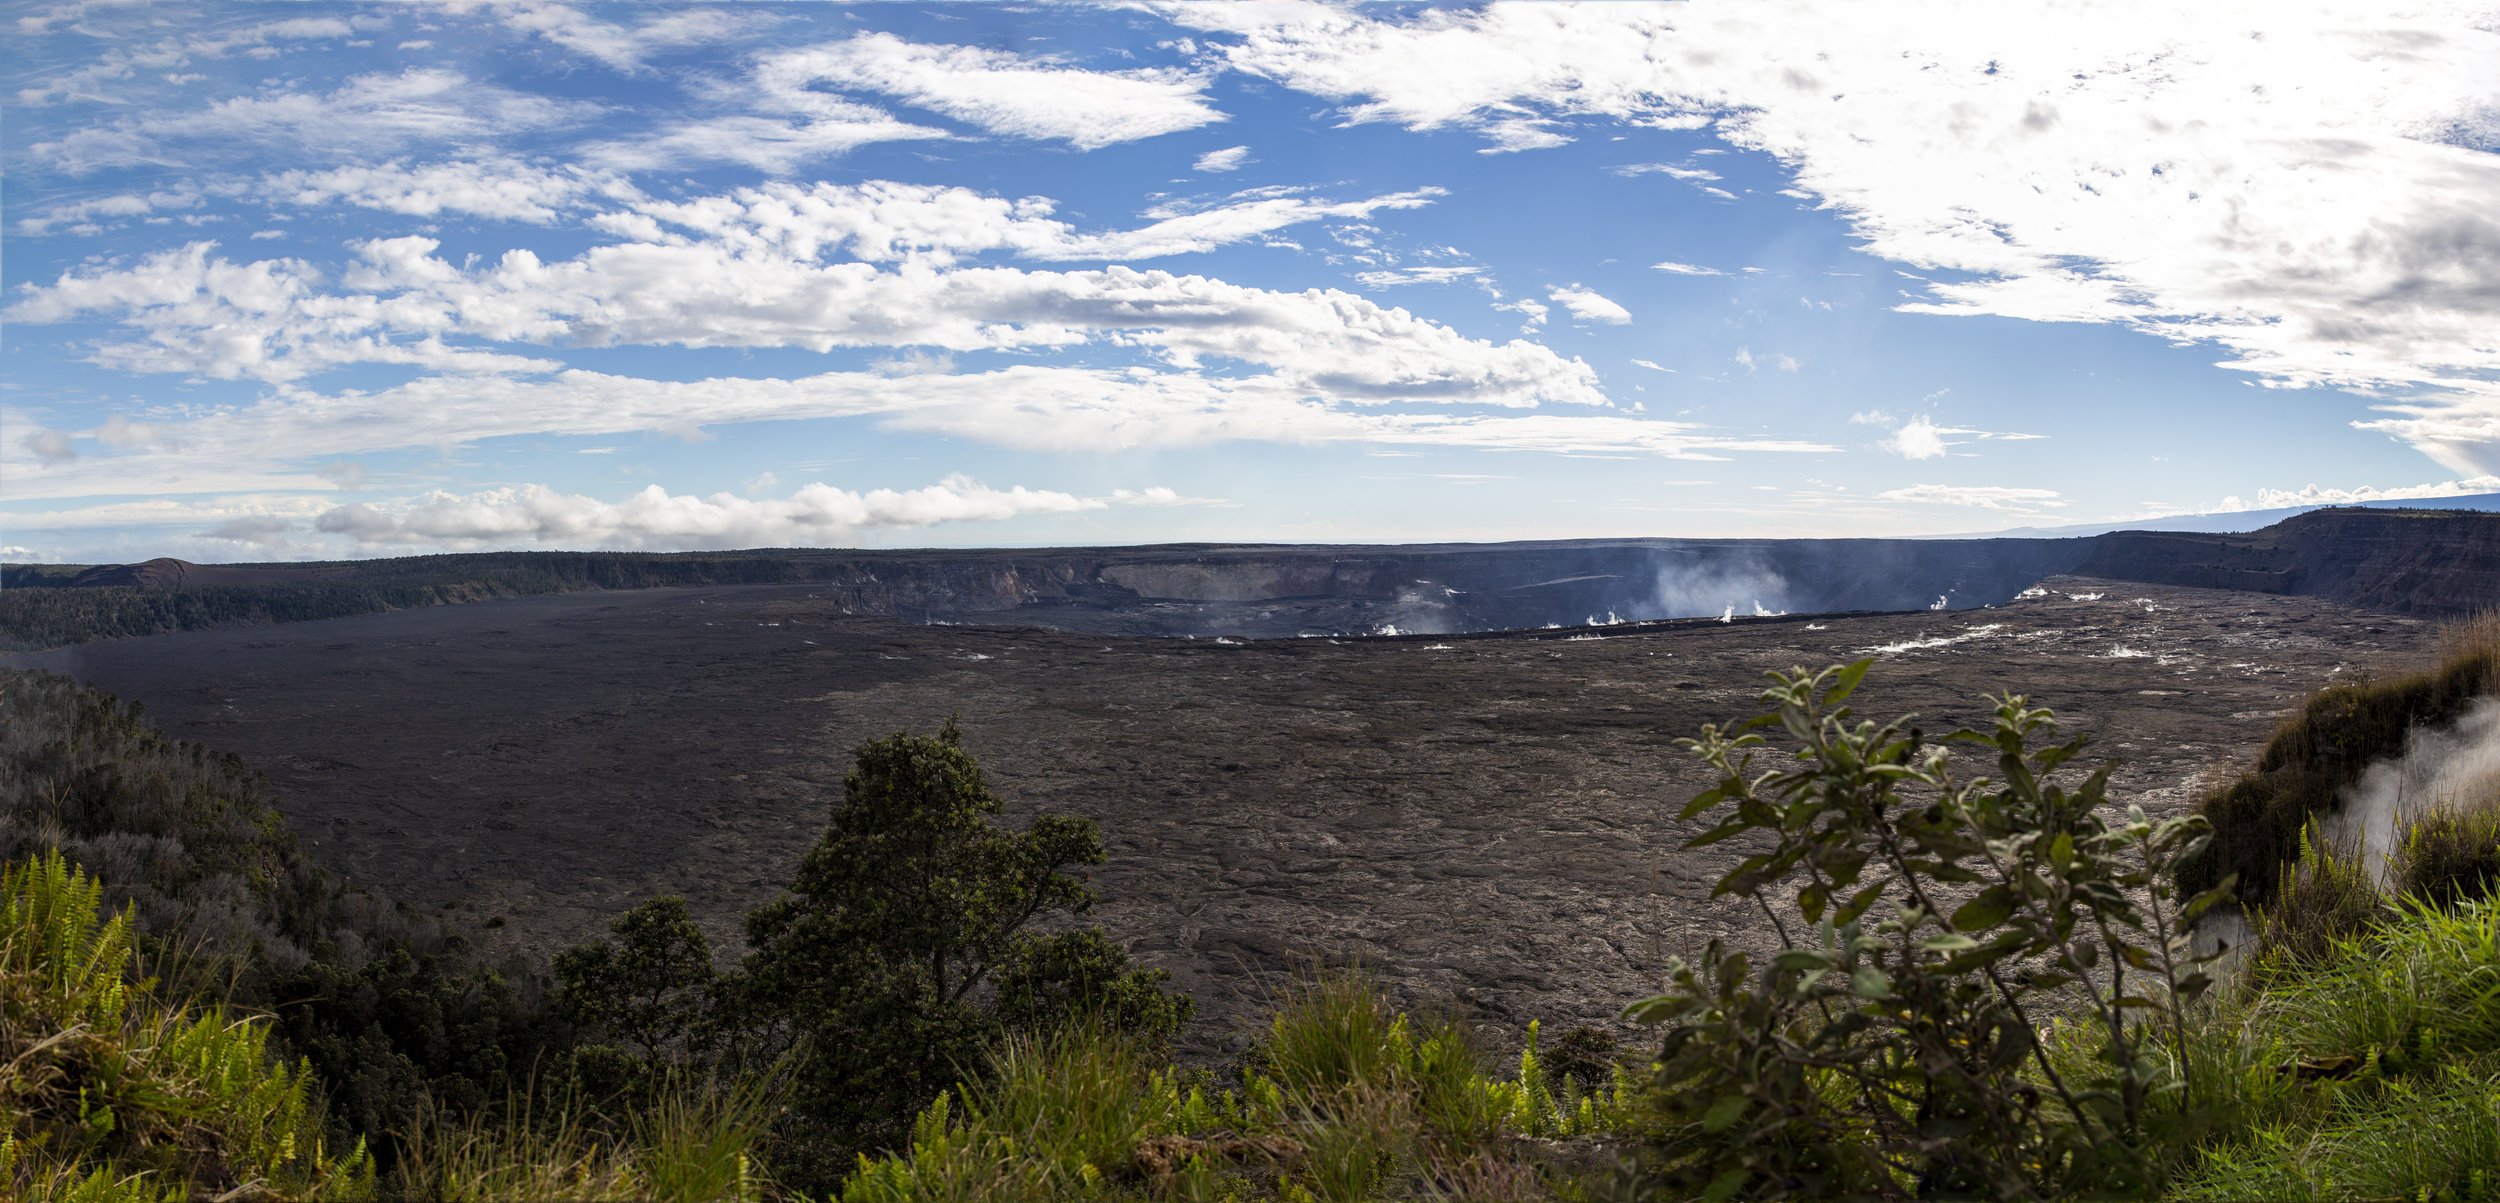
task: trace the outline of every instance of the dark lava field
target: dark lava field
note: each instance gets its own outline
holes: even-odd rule
[[[240,755],[273,778],[289,816],[328,865],[416,905],[450,912],[510,952],[538,954],[599,933],[606,919],[652,894],[683,893],[729,950],[743,910],[770,898],[822,825],[857,741],[900,728],[928,732],[954,712],[1016,817],[1043,808],[1098,820],[1112,858],[1093,873],[1100,924],[1202,1001],[1188,1047],[1219,1048],[1298,958],[1361,959],[1411,1003],[1466,998],[1491,1022],[1602,1023],[1655,980],[1663,959],[1720,933],[1751,940],[1754,918],[1707,897],[1730,852],[1677,850],[1698,828],[1672,816],[1705,779],[1675,739],[1750,711],[1764,670],[1878,657],[1857,702],[1867,712],[1918,711],[1930,732],[1986,719],[1983,692],[2027,691],[2123,761],[2117,795],[2162,812],[2183,807],[2199,777],[2251,754],[2289,705],[2334,674],[2422,656],[2431,624],[2310,598],[2053,577],[2030,594],[1989,610],[1708,621],[1444,637],[1249,640],[1118,637],[852,617],[802,584],[577,593],[112,642],[9,658],[11,664],[69,670],[139,702],[168,733]]]

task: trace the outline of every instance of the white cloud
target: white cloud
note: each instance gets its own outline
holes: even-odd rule
[[[1923,484],[1887,490],[1875,495],[1879,500],[1951,505],[1992,509],[2027,509],[2043,506],[2056,507],[2065,505],[2057,491],[2043,489],[1983,486],[1956,486]]]
[[[963,188],[872,180],[857,184],[774,184],[686,202],[644,201],[594,219],[593,224],[637,242],[682,245],[690,234],[746,258],[811,260],[838,254],[879,263],[902,260],[948,266],[962,257],[995,250],[1037,260],[1129,260],[1205,252],[1297,224],[1326,219],[1363,218],[1383,209],[1412,209],[1432,203],[1442,190],[1428,188],[1345,203],[1258,191],[1198,206],[1171,205],[1152,211],[1153,223],[1132,229],[1088,234],[1052,217],[1056,205],[1042,196],[1011,200]]]
[[[1250,161],[1248,146],[1242,145],[1206,152],[1194,161],[1193,170],[1202,173],[1224,173],[1236,170]]]
[[[325,16],[288,18],[140,44],[117,45],[114,34],[82,22],[77,31],[103,42],[102,53],[69,70],[44,76],[15,94],[19,106],[36,107],[75,101],[123,106],[129,99],[104,89],[106,82],[127,80],[140,71],[158,74],[178,84],[203,78],[200,73],[175,73],[172,69],[189,64],[195,56],[217,58],[237,55],[267,59],[282,53],[281,43],[350,37],[361,31],[388,28],[388,16],[360,16],[350,19]],[[86,15],[83,4],[58,7],[50,16],[19,18],[20,35],[38,36],[52,20],[75,20]]]
[[[40,428],[29,432],[21,438],[19,445],[43,461],[65,462],[77,459],[79,454],[74,445],[70,435],[62,431]]]
[[[599,111],[592,104],[523,93],[476,81],[446,69],[411,69],[401,73],[359,75],[326,95],[279,89],[221,101],[199,110],[131,116],[82,128],[57,141],[37,143],[30,150],[35,158],[75,176],[103,168],[169,161],[188,162],[210,154],[276,147],[292,155],[330,157],[393,152],[407,146],[490,145],[511,134],[578,123]]]
[[[1527,406],[1550,401],[1606,405],[1588,365],[1524,340],[1497,345],[1342,291],[1271,292],[1200,276],[1112,267],[1101,271],[941,270],[908,257],[911,244],[938,249],[1018,239],[1042,255],[1180,250],[1314,213],[1421,201],[1392,197],[1337,208],[1284,199],[1166,220],[1122,235],[1079,237],[1004,209],[963,190],[942,190],[940,206],[898,206],[925,227],[879,228],[867,247],[854,213],[796,212],[781,202],[811,198],[792,191],[758,203],[645,207],[715,235],[700,242],[678,236],[600,247],[552,264],[520,249],[469,267],[435,257],[436,240],[414,237],[370,241],[339,281],[354,292],[326,292],[313,265],[292,258],[234,264],[201,242],[126,266],[66,273],[50,286],[29,287],[5,316],[33,324],[105,316],[144,336],[97,346],[95,361],[118,368],[288,382],[349,362],[387,362],[467,372],[550,371],[555,362],[451,341],[769,347],[932,347],[954,352],[1071,347],[1095,341],[1149,349],[1180,368],[1216,358],[1272,368],[1310,395],[1365,402],[1412,400]],[[814,257],[837,245],[908,258],[898,270]],[[946,206],[1007,220],[986,230]]]
[[[1653,270],[1682,275],[1701,276],[1721,276],[1727,273],[1715,269],[1672,261],[1664,261],[1652,265]]]
[[[1660,372],[1673,374],[1677,370],[1664,367],[1648,359],[1634,358],[1629,361],[1637,366]]]
[[[1937,458],[1952,454],[1951,448],[1979,440],[2026,441],[2047,437],[2042,435],[1939,426],[1928,415],[1914,415],[1905,421],[1888,437],[1878,442],[1877,447],[1914,460]],[[1880,409],[1851,415],[1851,424],[1883,424],[1893,420]],[[1786,370],[1796,371],[1795,366],[1787,366]]]
[[[12,528],[23,531],[58,531],[107,529],[119,527],[201,526],[310,520],[334,505],[324,498],[271,493],[220,496],[202,501],[155,498],[107,503],[57,510],[18,510],[6,514]]]
[[[1643,174],[1663,174],[1678,180],[1706,182],[1717,181],[1722,178],[1719,174],[1705,169],[1681,167],[1662,163],[1626,164],[1610,169],[1615,174],[1630,177],[1636,177]]]
[[[662,382],[572,369],[541,381],[512,377],[425,377],[392,388],[323,394],[287,387],[253,404],[222,408],[187,420],[156,422],[158,443],[148,450],[45,465],[14,446],[0,460],[15,500],[141,492],[167,494],[268,489],[331,489],[336,459],[401,448],[437,448],[526,435],[587,438],[685,429],[691,425],[852,417],[1024,451],[1087,454],[1135,448],[1203,446],[1232,441],[1446,447],[1715,459],[1734,453],[1829,453],[1827,444],[1732,434],[1691,423],[1605,415],[1529,414],[1515,417],[1381,411],[1374,406],[1316,399],[1297,380],[1281,374],[1225,377],[1198,371],[1022,365],[978,373],[836,372],[796,379],[742,378]],[[311,471],[295,464],[334,463]]]
[[[1938,427],[1926,415],[1917,415],[1905,422],[1878,446],[1912,460],[1945,457],[1951,444],[1946,436],[1974,433],[1957,428]]]
[[[1216,49],[1235,67],[1344,104],[1345,118],[1426,129],[1595,118],[1685,128],[1710,124],[1731,145],[1773,155],[1796,174],[1796,187],[1848,218],[1871,253],[1958,278],[1931,281],[1911,311],[2125,324],[2163,338],[2212,341],[2268,383],[2388,392],[2392,417],[2368,422],[2460,470],[2500,470],[2500,299],[2500,142],[2491,102],[2500,26],[2468,5],[2328,6],[2178,8],[2150,1],[2022,12],[1972,0],[1899,8],[1704,0],[1691,4],[1503,4],[1374,18],[1374,11],[1285,1],[1254,6],[1166,5],[1170,19],[1216,33]]]
[[[714,162],[738,163],[772,175],[788,174],[810,162],[839,155],[863,145],[887,141],[943,139],[951,136],[941,129],[902,121],[876,107],[816,96],[806,103],[807,113],[795,119],[742,115],[726,115],[675,124],[653,135],[596,144],[583,148],[585,157],[618,170],[651,170]]]
[[[298,170],[270,175],[259,184],[258,193],[269,200],[306,207],[341,202],[371,209],[428,217],[447,212],[542,224],[553,222],[566,211],[597,198],[636,200],[640,194],[619,176],[576,168],[545,168],[513,159],[448,161],[409,167],[395,161],[375,166],[349,166],[315,172]]]
[[[1549,298],[1567,309],[1578,319],[1609,324],[1628,324],[1632,319],[1630,312],[1615,302],[1583,286],[1575,284],[1549,289]]]
[[[1424,266],[1373,271],[1357,272],[1354,278],[1367,287],[1380,288],[1420,284],[1445,284],[1464,280],[1481,273],[1483,268],[1476,266]]]
[[[921,489],[852,491],[817,482],[801,486],[785,499],[755,499],[722,492],[705,497],[671,494],[656,483],[616,503],[529,484],[460,495],[437,491],[396,506],[353,504],[325,510],[313,523],[318,532],[346,536],[364,547],[458,549],[541,546],[576,548],[667,549],[843,545],[864,530],[915,528],[953,522],[1003,520],[1026,515],[1100,510],[1114,504],[1169,504],[1183,500],[1171,490],[1159,488],[1094,498],[1017,486],[1001,491],[958,474]]]
[[[1487,122],[1478,128],[1492,143],[1477,153],[1484,154],[1501,154],[1548,148],[1568,144],[1572,139],[1552,128],[1555,123],[1527,118],[1510,118]]]
[[[200,204],[200,194],[188,189],[157,190],[148,194],[126,193],[49,206],[36,215],[20,218],[18,230],[27,236],[43,236],[58,227],[66,226],[81,234],[102,233],[101,220],[142,216],[168,209],[189,209]]]
[[[1226,119],[1200,96],[1206,80],[1182,71],[1156,68],[1119,72],[1089,71],[979,47],[911,43],[886,33],[869,33],[844,41],[765,57],[756,74],[766,87],[778,91],[805,89],[820,83],[846,89],[879,92],[995,133],[1023,138],[1064,140],[1081,151],[1179,131]]]
[[[1522,297],[1512,301],[1496,303],[1492,308],[1521,313],[1527,319],[1523,331],[1546,323],[1551,309],[1546,305],[1531,298]]]
[[[2297,490],[2260,488],[2253,504],[2236,497],[2228,497],[2213,512],[2232,512],[2251,509],[2272,509],[2327,505],[2344,505],[2372,501],[2469,496],[2500,493],[2500,476],[2480,476],[2472,478],[2381,489],[2365,485],[2357,489],[2323,488],[2311,484]]]
[[[761,22],[755,13],[714,7],[662,12],[630,28],[594,18],[569,5],[552,3],[525,3],[505,6],[498,11],[507,25],[517,30],[536,34],[622,71],[639,71],[647,57],[659,50],[733,40],[753,30]]]

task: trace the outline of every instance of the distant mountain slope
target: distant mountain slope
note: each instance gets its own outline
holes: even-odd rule
[[[2012,528],[1990,532],[1942,536],[1948,538],[2008,537],[2029,538],[2086,538],[2119,531],[2158,531],[2224,533],[2250,533],[2296,516],[2333,508],[2500,511],[2500,492],[2449,497],[2363,501],[2340,506],[2326,504],[2255,510],[2176,515],[2168,517],[2104,523]]]
[[[2176,585],[2327,597],[2365,608],[2415,614],[2456,614],[2500,606],[2500,514],[2438,509],[2337,508],[2302,514],[2255,532],[2240,534],[2128,531],[2103,535],[2092,541],[2092,553],[2077,571],[2081,574]]]

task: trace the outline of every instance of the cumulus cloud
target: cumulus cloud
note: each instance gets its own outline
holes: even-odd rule
[[[1652,269],[1673,274],[1695,276],[1719,276],[1728,274],[1719,270],[1695,265],[1672,261],[1663,261],[1652,265]]]
[[[1347,121],[1497,130],[1520,121],[1597,119],[1680,128],[1712,127],[1729,144],[1779,158],[1803,190],[1851,222],[1870,253],[1951,275],[1903,306],[1916,312],[2123,324],[2169,340],[2209,341],[2267,383],[2389,393],[2392,417],[2367,422],[2463,472],[2500,469],[2500,302],[2500,159],[2493,150],[2489,64],[2500,59],[2500,27],[2452,5],[2271,9],[2258,37],[2241,10],[2137,4],[2023,12],[1969,0],[1902,9],[1705,1],[1692,4],[1504,5],[1391,14],[1316,4],[1164,7],[1170,19],[1208,31],[1231,66],[1337,102]]]
[[[1195,159],[1192,169],[1201,173],[1222,173],[1234,171],[1249,162],[1249,146],[1243,145],[1208,152]]]
[[[1615,302],[1583,286],[1575,284],[1549,289],[1549,298],[1565,308],[1580,320],[1614,324],[1628,324],[1632,319],[1630,312]]]
[[[802,89],[822,84],[848,90],[878,92],[1004,136],[1065,141],[1081,151],[1184,130],[1227,119],[1200,96],[1206,80],[1183,71],[1155,68],[1118,72],[1090,71],[980,47],[912,43],[887,33],[870,33],[849,40],[767,56],[756,74],[771,89]]]
[[[1879,500],[1951,505],[2002,510],[2064,506],[2058,492],[2044,489],[1988,486],[1959,486],[1922,484],[1888,490],[1875,494]]]
[[[668,549],[840,545],[866,530],[914,528],[953,522],[1002,520],[1027,515],[1099,510],[1114,504],[1173,504],[1183,499],[1165,487],[1092,498],[1019,486],[1000,491],[958,474],[921,489],[852,491],[817,482],[801,486],[785,499],[759,499],[718,492],[707,497],[671,494],[656,483],[615,503],[532,484],[463,494],[436,491],[399,505],[350,504],[326,510],[312,524],[318,532],[345,536],[366,547],[419,547],[466,550],[492,547],[559,546],[569,548]]]

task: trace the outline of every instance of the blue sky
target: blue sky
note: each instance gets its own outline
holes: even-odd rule
[[[326,558],[508,547],[628,548],[1934,534],[2340,499],[2500,491],[2500,7],[1933,4],[834,6],[16,4],[7,94],[0,556],[45,560]]]

